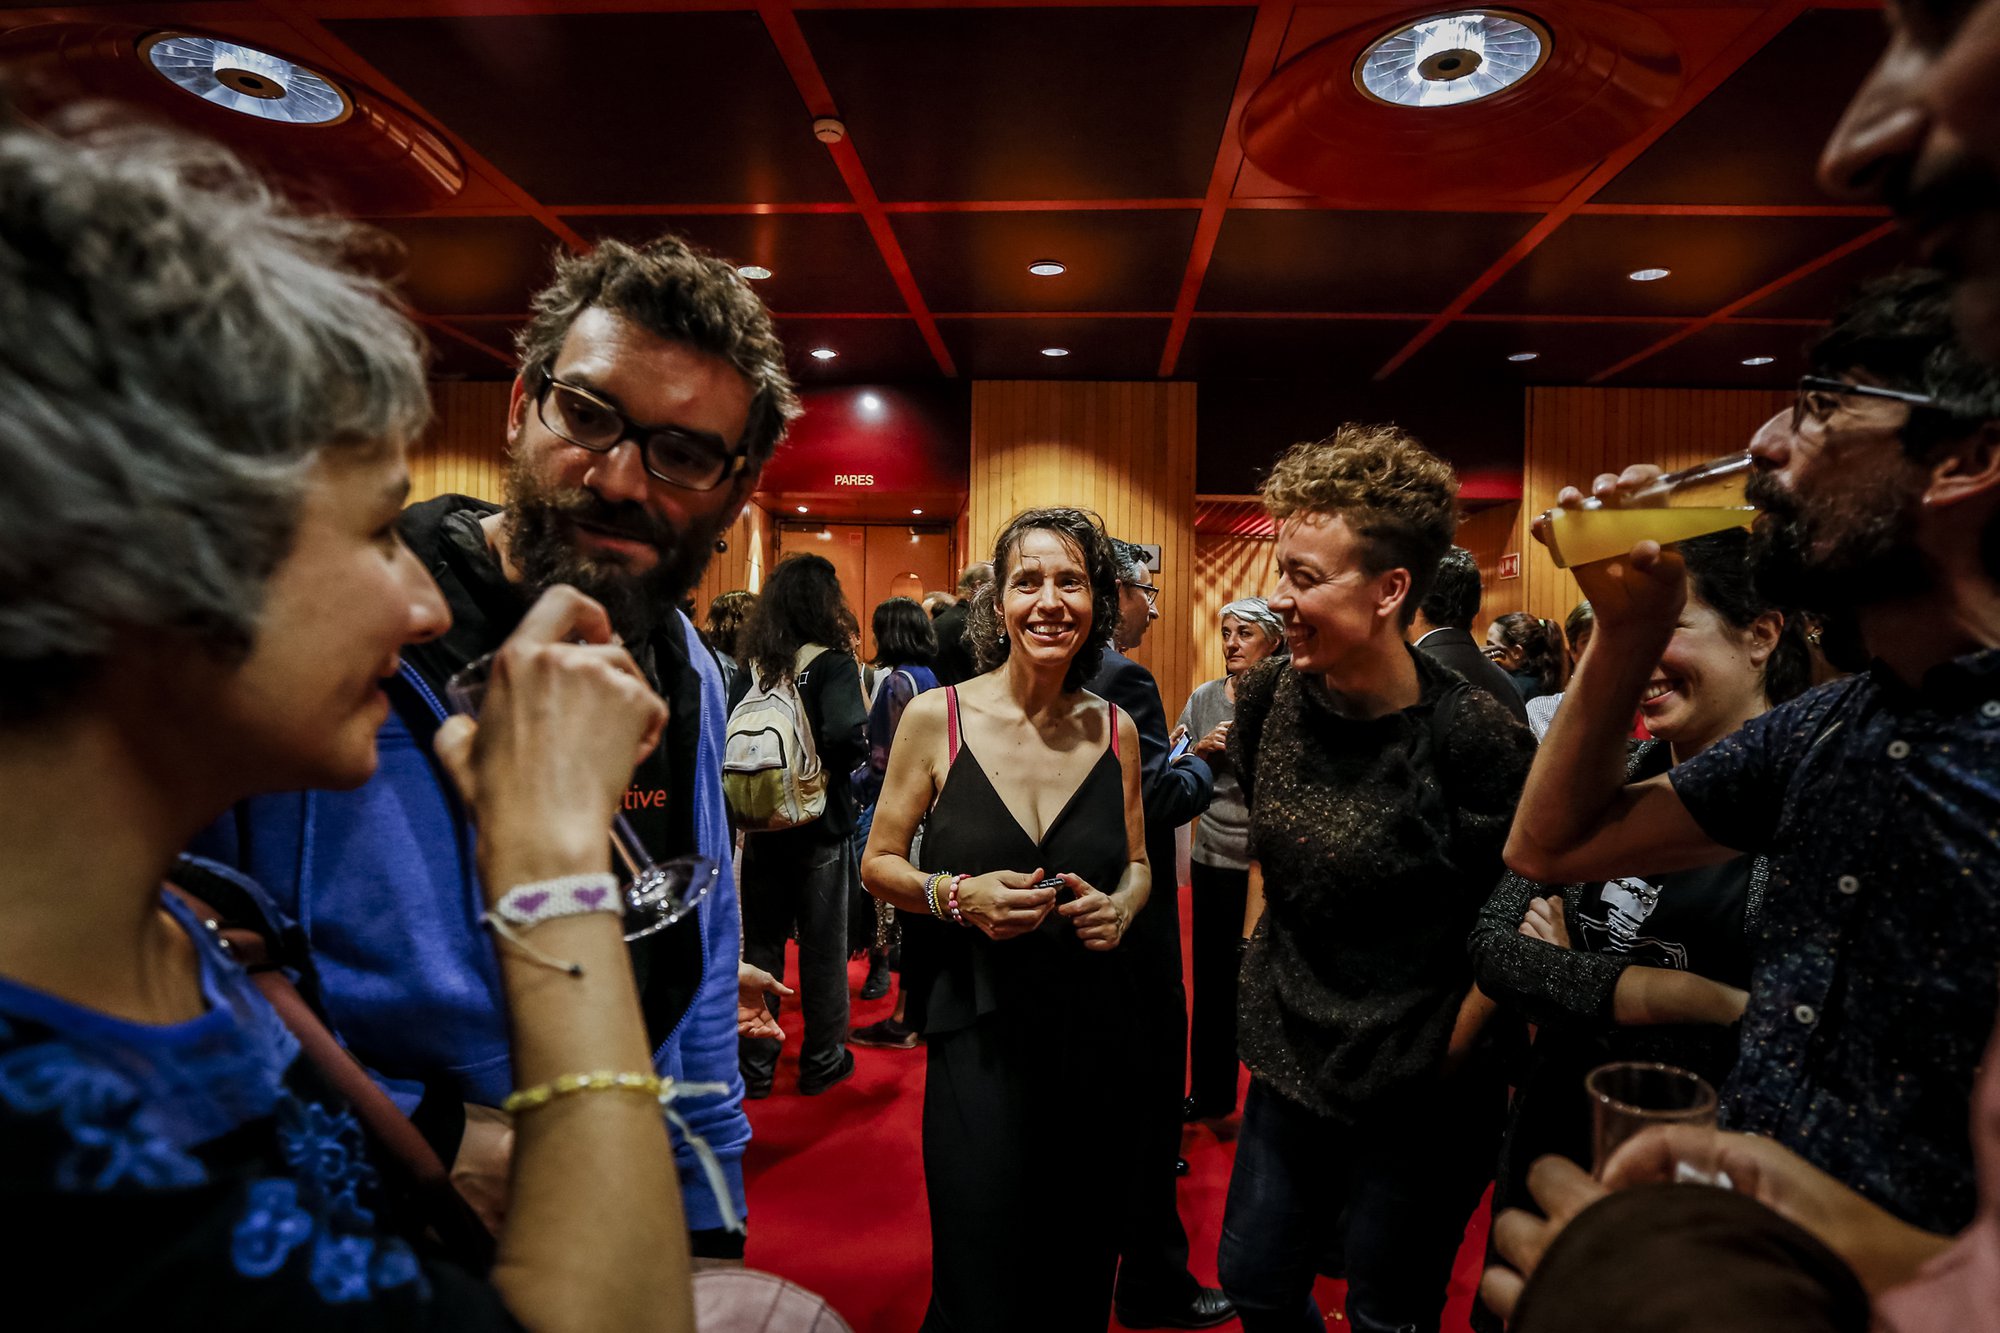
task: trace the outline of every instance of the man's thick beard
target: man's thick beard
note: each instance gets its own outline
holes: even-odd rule
[[[1851,508],[1845,513],[1813,515],[1766,473],[1752,476],[1745,495],[1759,509],[1747,549],[1756,590],[1767,605],[1839,616],[1866,607],[1913,597],[1928,588],[1932,579],[1915,544],[1916,508],[1914,498],[1887,488],[1869,494],[1867,511]]]
[[[504,530],[510,555],[531,598],[557,584],[571,585],[603,605],[615,631],[628,642],[646,641],[700,582],[723,526],[720,521],[699,524],[685,531],[676,531],[635,504],[609,504],[586,490],[546,490],[517,458],[509,465]],[[654,546],[659,558],[651,569],[639,574],[614,561],[594,558],[576,546],[575,525],[578,521],[627,535]]]

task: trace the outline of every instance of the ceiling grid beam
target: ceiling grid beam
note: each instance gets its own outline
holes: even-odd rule
[[[372,87],[376,93],[394,100],[445,135],[470,168],[519,207],[522,214],[537,221],[578,254],[590,248],[587,242],[558,216],[435,117],[424,110],[420,103],[327,29],[308,5],[299,0],[254,0],[257,7],[287,25],[331,67]]]
[[[1556,231],[1562,225],[1809,7],[1811,0],[1780,0],[1756,19],[1686,85],[1672,104],[1647,130],[1605,158],[1547,214],[1382,366],[1373,377],[1377,382],[1387,379]]]
[[[1159,365],[1159,378],[1173,376],[1244,156],[1238,126],[1243,107],[1274,68],[1295,8],[1295,0],[1264,0],[1259,5],[1246,46],[1232,100],[1221,130],[1219,145]]]
[[[913,271],[850,136],[826,146],[880,252],[883,261],[938,366],[948,378],[958,374],[952,356],[918,286]],[[793,10],[788,4],[767,0],[756,9],[794,82],[811,118],[838,116],[838,108]]]

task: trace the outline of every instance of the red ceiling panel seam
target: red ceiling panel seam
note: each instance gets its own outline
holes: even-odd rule
[[[1586,383],[1594,385],[1648,359],[1705,329],[1727,321],[1730,316],[1753,305],[1786,287],[1892,233],[1897,225],[1891,220],[1871,229],[1714,312],[1710,315],[1691,322],[1671,335],[1591,377]]]
[[[1386,379],[1555,231],[1578,210],[1810,6],[1810,0],[1781,0],[1747,27],[1687,83],[1674,103],[1644,132],[1608,156],[1559,203],[1396,354],[1373,377],[1378,381]]]
[[[1799,218],[1889,217],[1890,211],[1882,207],[1861,205],[1665,204],[1585,204],[1575,210],[1575,215],[1592,216]]]
[[[1295,7],[1294,0],[1262,0],[1254,20],[1228,114],[1221,129],[1220,142],[1158,369],[1159,378],[1172,377],[1189,327],[1195,305],[1243,159],[1243,151],[1237,127],[1243,106],[1274,68]]]
[[[826,146],[877,244],[883,260],[943,375],[956,377],[955,364],[917,284],[910,266],[850,137]],[[756,9],[812,117],[837,116],[837,107],[796,17],[788,5],[767,0]]]
[[[315,7],[325,17],[353,18],[506,17],[572,14],[585,9],[594,13],[736,12],[762,9],[764,0],[592,0],[586,5],[577,0],[321,0]],[[949,0],[953,8],[1103,8],[1248,7],[1258,0]],[[941,0],[796,0],[795,9],[939,9]]]
[[[416,312],[413,316],[418,323],[428,329],[440,332],[469,347],[486,354],[505,365],[512,371],[518,366],[514,354],[499,349],[478,338],[459,329],[443,318]]]
[[[587,241],[482,155],[473,150],[457,134],[423,110],[420,104],[328,30],[301,0],[256,0],[257,6],[285,23],[336,69],[372,86],[375,91],[398,101],[438,129],[447,137],[469,166],[503,194],[518,203],[523,214],[541,223],[577,253],[590,249]]]

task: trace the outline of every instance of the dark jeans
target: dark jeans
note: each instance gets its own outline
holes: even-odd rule
[[[1325,1324],[1311,1296],[1315,1270],[1343,1227],[1347,1282],[1346,1318],[1356,1333],[1435,1333],[1465,1227],[1492,1173],[1503,1109],[1503,1086],[1485,1073],[1449,1080],[1346,1125],[1316,1114],[1254,1079],[1247,1094],[1218,1255],[1222,1286],[1237,1307],[1245,1333],[1324,1333]]]
[[[1211,865],[1195,859],[1191,864],[1191,969],[1193,982],[1189,1095],[1203,1115],[1225,1115],[1235,1110],[1238,1082],[1237,1027],[1237,992],[1241,958],[1239,947],[1246,908],[1248,872]]]
[[[818,838],[812,826],[799,829],[746,835],[742,866],[743,959],[783,980],[786,942],[795,929],[799,943],[798,1001],[804,1020],[799,1082],[807,1089],[837,1077],[844,1066],[849,1018],[847,909],[857,872],[847,837]],[[746,1084],[767,1088],[773,1078],[782,1043],[771,1038],[751,1038],[740,1042],[739,1059]],[[776,996],[768,1001],[774,1014],[780,1009]]]

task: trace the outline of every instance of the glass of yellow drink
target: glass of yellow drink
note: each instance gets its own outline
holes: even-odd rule
[[[1666,475],[1609,505],[1596,498],[1587,499],[1580,508],[1555,508],[1544,513],[1546,546],[1558,568],[1566,568],[1624,555],[1639,541],[1651,540],[1667,544],[1736,527],[1748,527],[1756,514],[1743,495],[1754,463],[1748,453],[1738,453]]]

